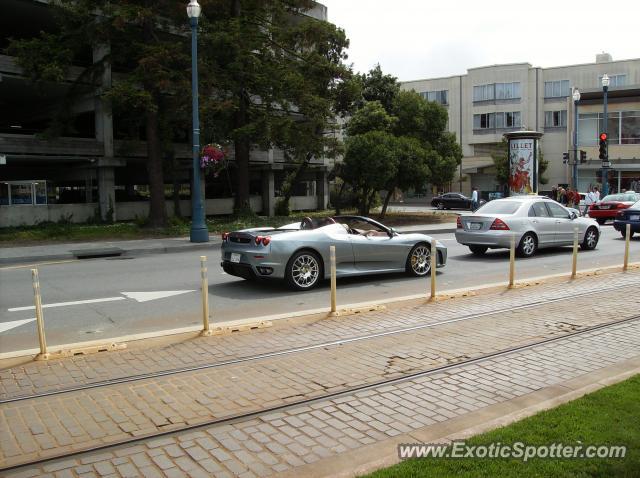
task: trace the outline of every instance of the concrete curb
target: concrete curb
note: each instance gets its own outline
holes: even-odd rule
[[[130,249],[121,248],[122,253],[119,257],[133,257],[143,255],[170,253],[204,250],[212,248],[218,248],[222,243],[211,241],[206,243],[191,244],[171,246],[161,246],[150,248],[128,248]],[[63,253],[39,255],[23,256],[11,258],[0,258],[0,266],[16,266],[44,262],[66,260],[79,260],[73,252],[68,251]],[[76,252],[80,251],[85,252],[92,250],[88,248],[86,249],[75,249]],[[96,250],[105,248],[96,246]]]
[[[592,372],[559,384],[543,388],[531,393],[460,416],[434,425],[426,426],[408,433],[307,465],[281,475],[288,478],[303,476],[311,478],[338,477],[351,477],[360,476],[399,463],[397,448],[398,444],[415,443],[445,443],[457,440],[463,440],[488,431],[505,426],[543,411],[577,399],[587,394],[622,381],[640,373],[640,355],[632,359]]]

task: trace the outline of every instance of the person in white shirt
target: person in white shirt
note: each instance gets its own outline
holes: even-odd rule
[[[479,197],[478,193],[477,188],[474,187],[472,192],[471,201],[471,207],[472,211],[475,211],[478,207],[478,201],[479,201],[478,197]]]
[[[594,190],[589,190],[585,197],[585,208],[583,214],[583,216],[587,216],[587,215],[590,205],[594,204],[598,201],[597,200],[596,194]]]

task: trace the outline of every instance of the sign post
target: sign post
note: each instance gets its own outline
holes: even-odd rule
[[[544,133],[534,131],[517,131],[503,134],[508,142],[509,179],[508,177],[509,196],[533,194],[538,194],[538,190],[539,176],[538,172],[539,154],[539,140]]]

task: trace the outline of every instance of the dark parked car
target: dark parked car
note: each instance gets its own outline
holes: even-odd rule
[[[471,209],[471,199],[467,197],[460,193],[449,192],[435,197],[431,200],[431,205],[440,209]]]
[[[629,224],[631,236],[635,233],[640,233],[640,200],[630,207],[622,211],[618,212],[614,222],[614,227],[624,238],[626,235],[626,225]]]

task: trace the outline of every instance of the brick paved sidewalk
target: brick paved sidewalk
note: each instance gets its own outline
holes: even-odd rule
[[[639,283],[637,274],[617,274],[565,284],[539,287],[422,306],[413,306],[368,315],[223,338],[230,349],[214,348],[206,359],[213,362],[218,357],[256,353],[255,339],[264,338],[265,351],[363,334],[362,328],[371,331],[395,329],[422,323],[433,323],[473,312],[486,312],[498,308],[512,308],[544,298],[567,298],[550,304],[478,317],[466,322],[458,322],[368,340],[255,362],[112,387],[105,390],[62,395],[46,403],[33,401],[2,405],[0,417],[0,429],[12,432],[0,440],[1,457],[8,464],[102,443],[107,443],[172,427],[293,402],[331,392],[449,363],[564,333],[636,313],[639,309],[637,295],[628,292]],[[108,368],[104,360],[119,363],[116,373],[123,374],[132,361],[149,356],[160,356],[151,367],[174,366],[169,359],[182,345],[158,350],[129,352],[107,356],[95,356],[89,362]],[[14,393],[33,390],[37,385],[38,375],[55,367],[55,363],[36,363],[23,368],[23,372],[3,371],[2,383],[14,381]],[[73,368],[74,360],[58,362],[59,378],[87,380],[87,371]],[[528,391],[526,387],[511,384],[496,390],[504,400]],[[447,407],[442,403],[441,417],[448,417]],[[602,287],[619,289],[599,293],[595,290]],[[609,301],[622,305],[613,312]],[[589,292],[578,300],[568,297]],[[567,379],[569,375],[558,374],[554,379]],[[221,338],[202,339],[209,344]],[[204,360],[205,353],[196,357]]]
[[[429,427],[481,411],[503,404],[546,390],[561,389],[568,381],[622,362],[635,359],[635,366],[640,368],[640,320],[623,324],[473,363],[462,365],[421,377],[325,400],[219,426],[215,426],[121,447],[101,453],[86,454],[17,471],[6,476],[217,476],[265,476],[290,472],[292,476],[323,475],[340,455],[383,444],[394,449],[395,443],[426,440]],[[353,471],[354,462],[341,471]]]

